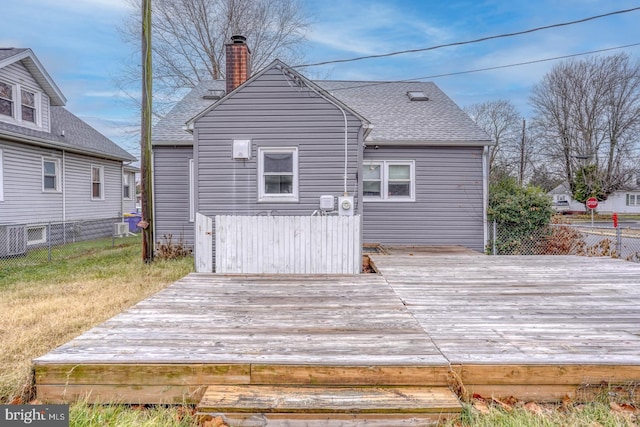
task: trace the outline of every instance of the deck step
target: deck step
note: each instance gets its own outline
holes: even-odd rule
[[[337,425],[344,426],[366,424],[376,426],[403,425],[429,425],[461,412],[462,407],[456,395],[445,387],[309,387],[287,386],[208,386],[197,408],[200,417],[212,417],[221,416],[229,425],[266,426],[290,426],[305,425],[330,426]]]

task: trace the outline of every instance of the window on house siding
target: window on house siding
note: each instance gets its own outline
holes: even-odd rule
[[[415,201],[415,166],[414,161],[367,161],[363,166],[363,192],[364,200],[407,201]]]
[[[92,182],[91,191],[92,191],[91,196],[93,200],[100,200],[104,198],[104,186],[103,179],[104,181],[103,166],[93,166],[92,164],[91,171]]]
[[[36,123],[36,95],[33,93],[25,90],[21,90],[21,108],[22,120],[27,122]]]
[[[131,185],[130,187],[131,179],[131,175],[130,173],[127,173],[123,174],[123,197],[126,199],[131,199]]]
[[[626,205],[629,206],[633,206],[640,205],[640,194],[636,195],[637,194],[626,194]]]
[[[47,237],[46,226],[37,226],[35,227],[31,227],[27,228],[27,244],[29,245],[42,244],[47,242]]]
[[[59,185],[60,181],[59,172],[59,159],[51,159],[43,158],[43,171],[43,175],[42,183],[43,191],[59,191],[60,187]]]
[[[298,165],[297,148],[261,148],[259,151],[259,201],[266,201],[283,202],[298,201]]]
[[[0,83],[0,114],[5,116],[14,117],[14,110],[13,89],[11,85],[1,82]]]

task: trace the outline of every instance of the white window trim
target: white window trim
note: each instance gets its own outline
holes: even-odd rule
[[[40,91],[25,87],[17,83],[13,83],[5,80],[0,80],[3,83],[7,84],[12,88],[13,116],[8,116],[0,115],[0,119],[6,122],[14,123],[33,128],[42,128],[42,95]],[[22,120],[22,90],[29,92],[34,94],[35,122],[25,121]]]
[[[189,159],[189,165],[188,163],[189,169],[189,222],[195,222],[195,176],[194,159]]]
[[[30,245],[43,244],[47,242],[47,226],[45,225],[42,225],[38,226],[31,226],[27,227],[27,239],[28,239],[29,231],[34,230],[41,230],[41,238],[36,240],[31,240],[27,240],[27,245]]]
[[[626,195],[626,206],[640,206],[640,194],[636,194],[628,193]]]
[[[13,122],[17,121],[16,118],[16,85],[10,82],[4,80],[0,80],[0,82],[5,83],[3,84],[9,85],[12,91],[12,100],[11,98],[12,106],[12,114],[11,116],[1,115],[0,116],[4,121],[9,121]]]
[[[42,182],[42,193],[61,193],[60,187],[61,179],[61,174],[60,159],[43,157],[41,162],[42,166],[41,172]],[[55,163],[56,172],[55,179],[55,189],[46,189],[45,186],[45,165],[44,167],[45,162],[51,162]]]
[[[4,183],[3,176],[4,178],[3,166],[4,162],[3,161],[3,151],[4,150],[0,149],[0,202],[4,201],[4,188],[3,181]]]
[[[131,183],[132,181],[131,176],[132,178],[132,173],[126,171],[123,175],[123,199],[126,200],[132,200],[132,193],[131,189],[132,189]],[[125,184],[128,179],[128,183],[129,184],[125,185],[129,187],[129,196],[124,195],[124,190]]]
[[[381,193],[380,197],[370,196],[363,196],[363,202],[415,202],[416,198],[415,186],[416,182],[415,175],[415,160],[365,160],[363,166],[379,165],[381,173]],[[410,196],[388,196],[388,186],[389,166],[394,166],[397,165],[406,165],[410,166]],[[364,173],[362,173],[363,179],[364,182]]]
[[[105,194],[104,170],[104,166],[100,165],[91,164],[90,173],[90,195],[92,201],[98,201],[105,200]],[[100,197],[93,197],[93,168],[98,168],[100,172]]]
[[[298,159],[298,147],[261,147],[258,151],[258,202],[290,203],[299,201],[298,184],[299,180]],[[291,194],[285,195],[274,195],[265,193],[264,170],[264,153],[293,153],[293,163],[292,167],[293,171],[293,190]]]

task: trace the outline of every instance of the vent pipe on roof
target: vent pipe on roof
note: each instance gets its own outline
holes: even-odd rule
[[[227,94],[246,81],[250,75],[250,65],[251,53],[246,43],[246,37],[239,35],[235,35],[231,37],[231,42],[226,44],[226,92]]]

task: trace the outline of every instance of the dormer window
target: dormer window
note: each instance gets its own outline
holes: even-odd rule
[[[0,114],[5,116],[14,117],[14,112],[13,104],[14,106],[13,95],[13,89],[11,85],[1,82],[0,83]]]
[[[21,92],[21,106],[22,120],[36,124],[36,94],[23,89]]]

